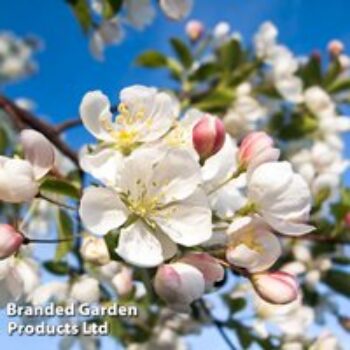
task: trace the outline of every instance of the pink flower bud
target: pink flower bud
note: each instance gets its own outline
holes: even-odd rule
[[[200,39],[202,36],[204,32],[204,28],[203,23],[197,20],[192,20],[188,22],[186,26],[186,33],[190,40],[194,42]]]
[[[336,57],[340,55],[344,50],[344,45],[341,41],[337,40],[333,40],[329,42],[328,46],[328,50],[329,54],[333,57]]]
[[[194,147],[202,160],[203,160],[213,155],[219,151],[222,147],[224,143],[225,139],[225,130],[223,122],[218,118],[211,115],[207,114],[200,119],[198,123],[194,126],[192,136],[193,143]]]
[[[285,304],[289,303],[293,301],[297,298],[299,293],[298,284],[294,276],[288,273],[280,271],[277,272],[259,273],[251,276],[251,280],[254,288],[261,298],[270,303],[275,304]]]
[[[185,312],[189,310],[189,305],[194,301],[198,299],[203,295],[205,288],[205,281],[202,273],[196,268],[188,264],[180,262],[175,262],[177,263],[163,265],[158,268],[154,282],[154,288],[159,297],[167,303],[169,307],[181,312]]]
[[[280,153],[278,149],[273,147],[273,139],[264,132],[252,132],[245,137],[242,142],[239,148],[238,155],[238,160],[240,165],[243,169],[247,169],[251,171],[263,163],[270,162],[278,160]]]
[[[179,262],[183,262],[191,265],[197,268],[203,275],[205,282],[206,289],[212,288],[215,282],[221,281],[224,277],[224,271],[223,267],[219,264],[215,258],[206,253],[189,253],[179,260]]]
[[[322,57],[320,52],[316,50],[315,50],[311,53],[310,58],[311,58],[320,62],[321,62],[321,59]]]
[[[18,251],[18,250],[22,244],[24,239],[24,237],[11,226],[7,224],[1,224],[0,227],[0,260],[7,258]]]

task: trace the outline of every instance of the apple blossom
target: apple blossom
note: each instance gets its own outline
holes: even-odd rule
[[[120,21],[118,17],[113,17],[113,18],[102,21],[94,31],[90,40],[89,46],[91,54],[93,55],[95,59],[100,60],[100,61],[104,59],[104,55],[103,53],[106,45],[113,45],[118,44],[124,39],[124,33]]]
[[[236,212],[247,204],[247,198],[246,198],[243,190],[245,185],[245,176],[243,175],[237,178],[238,174],[237,173],[238,168],[237,161],[237,147],[234,140],[228,135],[226,135],[225,142],[221,150],[211,157],[206,160],[202,168],[202,174],[205,192],[207,193],[211,207],[215,214],[221,218],[232,217]],[[232,161],[227,161],[228,158]]]
[[[172,150],[163,152],[156,148],[148,149],[138,149],[124,161],[123,166],[120,170],[120,178],[115,187],[100,188],[90,187],[84,193],[81,201],[80,214],[85,226],[93,233],[100,236],[107,234],[110,230],[120,228],[119,242],[116,251],[125,261],[135,265],[147,267],[156,266],[173,256],[176,252],[176,243],[186,246],[192,246],[197,245],[209,239],[211,235],[211,212],[204,192],[198,187],[201,183],[200,170],[198,165],[192,157],[184,150]],[[194,232],[193,227],[197,228]]]
[[[264,132],[252,132],[243,139],[241,144],[239,148],[238,155],[239,166],[245,169],[248,169],[248,172],[252,172],[255,168],[262,164],[266,162],[277,161],[281,152],[278,149],[273,147],[274,140]]]
[[[195,267],[186,263],[178,262],[170,264],[162,265],[158,268],[155,278],[154,283],[155,290],[159,297],[163,299],[168,305],[170,307],[180,312],[185,312],[189,310],[189,305],[194,301],[200,298],[204,294],[205,286],[205,280],[202,273]]]
[[[123,154],[128,154],[141,144],[157,141],[169,131],[176,119],[178,114],[178,103],[172,97],[165,93],[159,92],[155,89],[137,85],[122,89],[120,95],[119,114],[114,121],[112,120],[111,105],[106,96],[99,91],[90,92],[85,95],[80,106],[80,113],[83,123],[87,130],[101,142],[99,146],[95,148],[90,155],[86,150],[81,154],[81,166],[87,171],[97,178],[104,174],[102,180],[109,179],[114,180],[116,176],[115,172],[121,162]]]
[[[0,224],[0,260],[7,258],[17,252],[23,243],[24,239],[23,235],[18,232],[13,226],[6,224]]]
[[[258,126],[264,119],[266,117],[267,111],[251,94],[251,87],[250,83],[242,83],[237,87],[236,94],[236,98],[233,103],[232,107],[228,110],[223,119],[226,131],[232,136],[239,138],[243,136],[248,132],[256,130]]]
[[[219,151],[222,147],[225,141],[225,129],[223,124],[221,120],[213,116],[209,115],[204,115],[193,128],[193,143],[194,147],[200,156],[203,160],[213,155]]]
[[[69,292],[69,285],[65,282],[60,282],[54,281],[44,284],[40,285],[32,291],[28,297],[28,301],[31,302],[34,306],[43,305],[51,301],[56,301],[54,302],[60,303],[67,300]]]
[[[194,147],[193,140],[193,128],[203,116],[203,112],[195,109],[189,109],[182,118],[176,121],[170,131],[164,136],[160,142],[160,146],[165,149],[182,149],[187,150],[194,159],[197,160],[200,158],[197,152]]]
[[[188,22],[186,26],[186,33],[190,40],[194,42],[200,39],[202,36],[204,32],[204,27],[203,23],[197,20],[192,20]]]
[[[275,263],[282,253],[279,241],[275,235],[271,232],[268,229],[264,223],[258,220],[247,217],[243,217],[233,221],[227,231],[229,235],[229,243],[226,252],[226,258],[229,263],[237,267],[240,267],[245,269],[252,273],[265,271],[271,267]]]
[[[0,291],[1,289],[0,298],[0,308],[6,307],[7,303],[10,302],[17,301],[23,296],[24,290],[23,291],[24,284],[22,279],[18,272],[17,273],[15,262],[16,262],[15,258],[12,256],[8,258],[0,261]]]
[[[39,191],[39,180],[43,178],[50,170],[54,164],[54,150],[50,142],[41,134],[33,130],[25,130],[21,132],[21,140],[26,158],[26,160],[9,158],[4,156],[0,156],[0,200],[12,203],[18,203],[28,201],[34,198]]]
[[[279,232],[288,235],[296,236],[304,234],[313,230],[313,226],[305,224],[308,219],[311,206],[311,196],[310,191],[305,181],[300,175],[293,172],[291,165],[287,162],[270,162],[263,164],[256,168],[248,179],[248,199],[255,207],[255,209],[270,226]]]
[[[125,5],[127,13],[127,18],[130,23],[136,28],[141,30],[150,24],[151,24],[154,19],[156,13],[154,8],[150,0],[126,0]]]
[[[93,303],[98,301],[100,296],[99,285],[97,280],[87,275],[79,276],[79,279],[73,283],[70,293],[70,297],[74,300],[81,303]]]
[[[163,12],[171,19],[175,20],[179,20],[187,16],[191,12],[193,5],[193,0],[160,0],[160,6]]]
[[[104,265],[108,263],[110,259],[108,248],[103,238],[100,238],[89,235],[84,237],[80,250],[81,254],[86,261],[99,265]]]
[[[278,272],[259,273],[251,275],[251,280],[254,288],[261,298],[273,304],[287,304],[297,299],[299,293],[298,284],[294,276],[282,271],[276,271]]]

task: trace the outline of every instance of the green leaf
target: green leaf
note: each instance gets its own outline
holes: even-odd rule
[[[239,41],[232,39],[223,45],[219,48],[217,54],[219,63],[219,67],[224,71],[231,71],[233,70],[240,64],[242,56],[242,53]]]
[[[199,101],[194,101],[193,103],[195,107],[201,110],[211,112],[217,112],[222,111],[228,108],[232,104],[233,98],[233,91],[230,89],[223,89],[219,90],[215,90],[201,97]]]
[[[102,5],[102,15],[107,19],[114,17],[120,10],[123,2],[123,0],[103,0]]]
[[[323,278],[323,282],[329,286],[330,288],[339,293],[345,295],[343,296],[349,297],[350,295],[350,274],[346,272],[345,271],[332,269],[327,272],[327,274],[325,274]]]
[[[175,52],[177,57],[181,63],[182,63],[185,68],[189,68],[191,67],[193,62],[193,58],[190,50],[186,44],[182,41],[181,40],[176,38],[171,38],[170,42]]]
[[[330,87],[329,85],[328,92],[331,93],[336,93],[341,92],[345,90],[349,90],[350,88],[350,79],[344,79],[340,80],[336,80]]]
[[[73,10],[74,13],[78,21],[82,28],[85,33],[89,31],[89,30],[92,26],[92,18],[91,16],[89,4],[87,0],[66,0]]]
[[[303,68],[301,74],[303,79],[306,86],[319,85],[321,85],[322,81],[322,71],[320,61],[321,60],[317,57],[311,56],[308,62]]]
[[[47,177],[41,185],[40,187],[40,191],[47,191],[47,192],[65,196],[78,200],[80,197],[80,190],[72,184],[70,182],[60,179],[53,178]]]
[[[338,59],[333,61],[332,62],[329,66],[327,71],[323,79],[323,84],[326,88],[333,84],[338,77],[342,71],[341,65]]]
[[[224,301],[229,308],[230,312],[230,314],[236,313],[242,311],[246,306],[246,300],[243,298],[233,298],[228,295],[225,295],[224,297]]]
[[[60,209],[58,212],[57,219],[58,239],[71,239],[73,235],[74,225],[72,219],[64,210]],[[61,242],[57,245],[55,257],[55,261],[59,261],[67,255],[73,247],[73,240]]]
[[[8,138],[7,134],[5,130],[1,125],[0,128],[0,154],[4,154],[8,146],[9,139]]]
[[[215,63],[211,62],[207,62],[199,66],[189,77],[190,80],[195,81],[203,81],[216,76],[217,74],[218,67]]]
[[[59,261],[47,261],[43,263],[44,268],[51,273],[57,275],[66,275],[69,273],[70,269],[70,268],[67,262]]]
[[[136,60],[136,64],[143,67],[152,68],[166,67],[167,65],[167,57],[161,53],[157,51],[154,50],[151,50],[144,52],[141,55],[140,54]]]

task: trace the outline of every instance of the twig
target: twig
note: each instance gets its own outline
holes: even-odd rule
[[[29,127],[36,130],[40,132],[50,140],[61,152],[75,163],[75,165],[79,167],[79,163],[77,154],[61,139],[55,127],[44,121],[35,116],[31,113],[26,110],[19,107],[13,102],[9,99],[4,96],[0,96],[0,108],[4,110],[8,115],[14,123],[15,127],[21,130],[25,129]]]
[[[298,240],[307,240],[312,241],[325,243],[344,244],[350,244],[350,240],[342,239],[340,239],[336,237],[329,237],[319,234],[315,233],[311,233],[299,236],[286,236],[278,233],[278,232],[274,232],[280,237]]]
[[[73,211],[77,211],[77,208],[61,202],[59,202],[40,193],[40,194],[36,195],[38,196],[36,197],[47,201],[53,204],[66,209]]]
[[[63,132],[68,130],[68,129],[76,127],[82,125],[82,123],[81,118],[76,118],[68,120],[67,120],[58,125],[57,124],[55,128],[57,133],[59,134]]]
[[[236,348],[226,333],[224,329],[224,323],[218,320],[213,316],[205,303],[203,299],[199,299],[198,302],[199,304],[202,308],[205,313],[210,319],[214,325],[217,329],[220,334],[230,350],[236,350]]]

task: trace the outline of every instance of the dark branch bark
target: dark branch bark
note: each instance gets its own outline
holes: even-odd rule
[[[49,139],[61,152],[75,163],[79,168],[79,163],[78,158],[76,152],[69,147],[61,138],[55,127],[33,115],[33,114],[19,107],[13,102],[9,99],[3,96],[0,96],[0,108],[4,110],[8,115],[17,129],[22,130],[27,128],[31,128],[37,130]]]
[[[72,119],[65,121],[60,124],[56,126],[56,132],[60,134],[61,133],[68,130],[69,129],[82,125],[82,122],[80,118],[75,118],[73,119]]]

